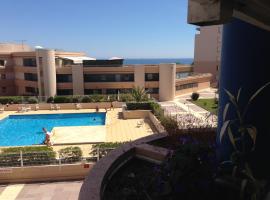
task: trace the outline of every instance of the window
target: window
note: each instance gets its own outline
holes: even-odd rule
[[[96,94],[102,94],[102,89],[85,89],[84,92],[85,95]]]
[[[57,95],[73,95],[73,90],[71,89],[57,89]]]
[[[5,60],[0,60],[0,66],[5,66]]]
[[[0,80],[5,80],[6,78],[6,74],[0,74]]]
[[[36,59],[34,58],[24,58],[23,61],[23,66],[32,67],[36,67]]]
[[[176,79],[179,79],[188,77],[190,74],[190,72],[177,72],[176,75]]]
[[[6,93],[7,90],[6,87],[2,87],[2,93]]]
[[[37,81],[38,79],[37,74],[29,73],[24,73],[24,80],[33,81]]]
[[[25,89],[26,93],[37,94],[38,94],[38,89],[33,87],[25,87]]]
[[[132,90],[131,88],[126,88],[122,89],[119,89],[119,93],[124,94],[129,94],[133,91]]]
[[[72,74],[57,74],[56,76],[58,84],[59,83],[73,82],[72,81]]]
[[[106,94],[118,94],[118,89],[106,89]]]
[[[176,86],[176,90],[180,90],[192,88],[198,87],[198,83],[188,83],[190,84],[185,84]]]
[[[133,82],[134,80],[134,74],[85,74],[84,77],[84,82]]]
[[[159,94],[159,88],[147,88],[145,89],[147,93],[152,94]]]
[[[159,73],[145,73],[145,81],[159,81]]]

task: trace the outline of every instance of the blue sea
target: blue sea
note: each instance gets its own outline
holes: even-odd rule
[[[153,59],[149,58],[146,58],[142,59],[125,59],[124,62],[125,65],[138,64],[152,64],[169,63],[186,64],[192,64],[193,60],[193,58],[165,58]]]

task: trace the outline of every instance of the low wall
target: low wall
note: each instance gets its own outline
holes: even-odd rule
[[[123,110],[123,118],[126,119],[134,119],[147,118],[149,116],[149,112],[151,111],[148,110]]]
[[[109,108],[111,107],[111,103],[109,102],[98,102],[96,103],[80,103],[82,109],[95,109],[97,105],[100,108]],[[61,103],[57,104],[59,105],[61,110],[76,109],[75,104],[73,103]],[[17,111],[21,104],[11,104],[7,106],[4,106],[4,110],[7,111]],[[39,110],[50,110],[51,108],[51,104],[47,103],[40,103],[39,106]],[[115,108],[121,108],[124,103],[122,102],[113,102],[114,109]],[[36,110],[35,109],[36,104],[26,104],[27,107],[30,106],[32,110]]]
[[[164,133],[166,132],[164,128],[160,122],[152,112],[149,112],[148,116],[150,120],[153,124],[157,130],[159,134],[160,133]]]
[[[22,167],[0,168],[0,183],[11,183],[30,182],[47,181],[70,180],[80,179],[84,179],[86,175],[87,175],[94,165],[94,163],[88,164],[84,164],[81,163],[77,164],[55,165],[36,166]]]

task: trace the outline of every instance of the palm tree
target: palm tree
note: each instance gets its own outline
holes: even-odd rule
[[[144,88],[142,87],[136,86],[132,88],[131,94],[133,98],[136,102],[141,102],[146,100],[147,98],[147,94]]]

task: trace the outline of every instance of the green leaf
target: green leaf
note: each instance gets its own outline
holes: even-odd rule
[[[242,88],[241,87],[238,91],[237,97],[238,98],[236,99],[238,103],[239,101]]]
[[[231,143],[236,151],[237,151],[237,149],[234,137],[232,131],[230,127],[228,127],[228,135]]]
[[[230,120],[228,120],[224,122],[220,132],[220,142],[221,142],[227,128],[230,122]]]
[[[255,92],[249,100],[249,102],[252,102],[257,95],[265,88],[269,85],[270,85],[270,82],[269,82],[263,86]]]
[[[250,105],[257,95],[261,92],[262,92],[263,88],[264,90],[269,84],[270,86],[270,82],[267,83],[256,91],[251,97],[248,102],[244,110],[243,115],[244,116],[245,116],[247,112]]]
[[[225,121],[226,117],[230,104],[228,103],[227,103],[224,109],[223,114],[223,121]]]
[[[235,98],[228,90],[224,89],[227,94],[228,95],[230,100],[234,106],[236,110],[237,115],[240,121],[241,124],[242,120],[242,119],[240,111],[237,103]]]
[[[245,188],[246,188],[248,180],[247,179],[243,179],[245,180],[242,180],[241,185],[240,195],[240,199],[244,199]]]
[[[248,126],[247,131],[253,141],[254,146],[253,149],[254,151],[257,136],[257,131],[256,127],[252,126],[250,127],[249,128]]]

